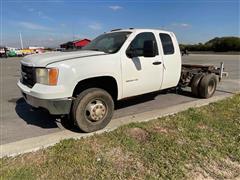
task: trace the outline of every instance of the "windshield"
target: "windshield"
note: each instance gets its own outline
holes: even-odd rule
[[[81,49],[84,50],[89,50],[98,51],[102,51],[106,53],[115,53],[121,48],[123,44],[126,40],[131,32],[117,32],[113,33],[110,33],[101,35],[96,38],[86,46]]]

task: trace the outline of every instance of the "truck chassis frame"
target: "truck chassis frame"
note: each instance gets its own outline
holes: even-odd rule
[[[219,82],[220,82],[223,76],[227,76],[228,75],[227,72],[224,72],[224,64],[222,61],[220,64],[220,67],[217,67],[213,65],[204,65],[186,64],[182,64],[182,68],[181,75],[178,86],[183,88],[186,87],[191,86],[192,81],[194,77],[195,76],[199,74],[210,74],[212,73],[218,76],[218,78]]]

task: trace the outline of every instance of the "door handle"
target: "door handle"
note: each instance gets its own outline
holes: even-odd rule
[[[158,61],[156,61],[151,64],[155,65],[159,65],[163,63],[159,61]]]

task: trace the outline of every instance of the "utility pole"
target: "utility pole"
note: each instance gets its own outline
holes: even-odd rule
[[[21,49],[23,49],[23,44],[21,32],[19,34],[20,37]]]

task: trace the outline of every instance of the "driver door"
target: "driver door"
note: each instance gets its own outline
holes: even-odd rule
[[[155,35],[151,32],[144,32],[138,34],[132,41],[128,47],[126,51],[122,56],[123,57],[122,62],[122,69],[123,91],[123,97],[128,97],[147,93],[155,91],[160,90],[162,82],[163,76],[163,65],[161,56],[159,54]],[[143,54],[144,41],[154,41],[154,46],[156,53],[156,57],[144,57]],[[129,57],[127,53],[130,48],[135,53],[134,57]]]

